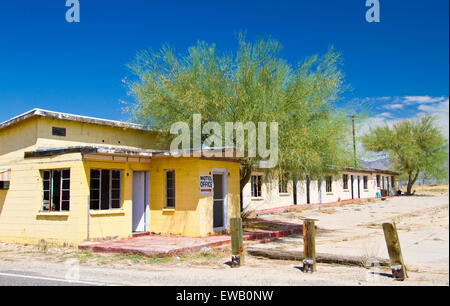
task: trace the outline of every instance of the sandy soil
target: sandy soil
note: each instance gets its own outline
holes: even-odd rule
[[[388,258],[383,231],[381,226],[382,222],[396,222],[405,263],[409,270],[423,274],[432,273],[442,280],[444,284],[448,283],[449,267],[449,200],[448,195],[417,195],[419,196],[391,198],[385,201],[368,202],[357,205],[351,204],[319,209],[313,209],[300,212],[290,212],[264,216],[267,219],[295,222],[301,222],[302,218],[317,218],[318,233],[316,238],[317,246],[317,252],[341,255],[361,256],[369,260],[376,257]],[[301,235],[293,235],[271,243],[255,245],[254,247],[265,248],[273,248],[279,250],[303,250],[303,243]]]
[[[81,280],[114,284],[137,285],[199,285],[337,285],[449,285],[448,194],[428,196],[402,197],[356,205],[347,205],[262,216],[268,219],[280,220],[297,223],[302,223],[301,218],[310,217],[318,219],[317,252],[355,255],[371,257],[376,256],[387,258],[382,229],[380,224],[385,221],[395,220],[398,226],[401,243],[410,278],[405,282],[396,282],[392,280],[389,269],[383,268],[364,268],[319,264],[317,274],[304,274],[300,270],[301,263],[271,260],[246,256],[245,266],[238,269],[231,269],[229,265],[230,255],[228,251],[212,250],[203,254],[186,254],[171,258],[146,258],[135,255],[100,254],[88,252],[81,252],[72,248],[55,248],[47,245],[33,246],[23,246],[7,244],[0,244],[0,273],[13,273],[37,275],[60,278],[64,278],[69,268],[75,266],[79,267]],[[292,236],[270,243],[256,246],[280,249],[289,249],[302,251],[302,236]]]

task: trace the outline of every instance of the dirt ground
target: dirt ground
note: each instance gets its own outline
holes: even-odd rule
[[[440,191],[424,191],[417,196],[392,198],[385,201],[374,201],[358,204],[351,204],[289,212],[263,216],[261,218],[284,221],[301,224],[303,218],[318,218],[317,252],[345,255],[388,258],[381,223],[394,220],[397,224],[402,249],[410,278],[404,282],[393,281],[387,268],[373,268],[353,267],[323,264],[318,264],[318,272],[314,274],[306,274],[300,271],[301,262],[281,261],[245,256],[245,266],[238,269],[231,269],[229,263],[230,255],[228,250],[206,250],[202,253],[185,254],[169,258],[146,258],[138,255],[106,254],[93,253],[72,248],[56,248],[43,243],[38,246],[24,246],[8,244],[0,244],[0,272],[39,275],[51,277],[64,278],[69,268],[74,265],[79,267],[80,279],[111,284],[138,285],[196,285],[200,286],[217,285],[389,285],[449,285],[449,201],[447,188],[445,192],[440,188],[434,188]],[[298,234],[269,243],[254,245],[252,247],[302,251],[302,237]]]

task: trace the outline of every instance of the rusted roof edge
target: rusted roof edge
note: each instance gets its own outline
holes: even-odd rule
[[[158,133],[162,133],[162,131],[150,128],[144,125],[126,122],[110,120],[92,117],[77,115],[69,114],[58,112],[50,111],[36,108],[27,112],[12,118],[4,122],[0,123],[0,130],[7,127],[25,120],[29,118],[37,116],[50,118],[64,120],[101,125],[119,128],[124,128]]]

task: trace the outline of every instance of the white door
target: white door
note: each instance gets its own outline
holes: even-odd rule
[[[227,213],[228,215],[227,200],[227,173],[226,169],[217,169],[213,171],[213,232],[225,231],[228,227],[227,220],[228,222]]]
[[[147,232],[149,228],[148,223],[149,211],[148,206],[149,202],[148,185],[148,172],[136,171],[133,172],[132,199],[132,228],[133,232]]]

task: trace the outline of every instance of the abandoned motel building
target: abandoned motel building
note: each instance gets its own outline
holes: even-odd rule
[[[226,232],[229,228],[229,219],[239,217],[242,209],[257,210],[293,205],[325,203],[361,198],[374,198],[382,190],[388,195],[397,189],[398,173],[372,169],[346,169],[343,174],[327,177],[322,181],[306,179],[295,182],[291,180],[276,179],[266,182],[263,171],[255,170],[240,196],[240,163],[236,157],[210,158],[201,153],[185,157],[174,157],[169,150],[168,136],[142,125],[67,114],[39,109],[34,109],[0,124],[0,242],[37,244],[42,240],[55,243],[81,244],[86,241],[95,241],[107,239],[127,238],[139,233],[151,233],[192,237],[203,237]],[[224,151],[228,149],[211,147],[210,151]]]

